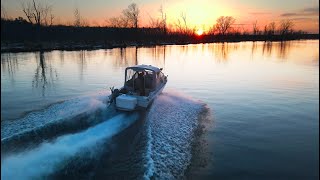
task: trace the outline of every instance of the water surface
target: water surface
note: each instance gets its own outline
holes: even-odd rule
[[[9,168],[0,170],[9,178],[46,176],[56,178],[101,178],[105,177],[132,178],[156,178],[181,179],[183,175],[205,179],[318,179],[319,124],[319,40],[304,40],[302,41],[219,43],[207,44],[120,48],[105,50],[83,51],[63,51],[16,53],[1,53],[1,142],[4,147],[1,164]],[[110,110],[106,111],[105,101],[110,86],[120,87],[123,83],[125,67],[137,64],[150,64],[163,68],[164,73],[169,75],[167,85],[163,93],[145,114],[124,114]],[[205,141],[201,146],[199,156],[192,152],[192,142],[197,140],[195,132],[205,109],[207,109],[207,132],[200,135]],[[17,166],[18,161],[31,162],[32,169],[41,165],[47,157],[51,157],[42,171],[36,172],[26,169],[24,165]],[[68,144],[68,139],[75,140],[74,146],[70,147],[70,151],[63,148]],[[83,142],[76,140],[93,135],[96,138]],[[9,173],[11,167],[16,167],[19,177]],[[47,150],[59,148],[59,153],[50,154]],[[84,169],[90,169],[88,173],[75,173]],[[109,129],[111,134],[101,133]],[[13,148],[13,143],[16,147],[21,146],[19,150]],[[123,172],[129,175],[122,177]],[[102,157],[108,161],[100,161]],[[85,152],[90,152],[88,157]]]

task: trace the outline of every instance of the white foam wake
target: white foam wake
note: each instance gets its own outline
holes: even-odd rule
[[[28,179],[33,179],[40,178],[45,175],[53,173],[56,168],[58,164],[69,158],[74,156],[82,150],[84,149],[93,151],[97,148],[97,143],[101,142],[101,141],[111,137],[125,129],[135,122],[138,118],[138,113],[133,113],[131,114],[121,114],[114,117],[96,126],[90,128],[85,131],[80,133],[62,136],[57,139],[52,143],[43,143],[37,148],[30,151],[4,157],[1,161],[1,178],[6,179],[21,179],[19,180]]]
[[[62,102],[62,103],[55,104],[41,111],[33,112],[30,113],[24,117],[20,119],[8,121],[1,122],[1,141],[2,141],[12,136],[20,134],[39,128],[46,125],[46,124],[51,123],[69,118],[69,119],[78,115],[86,113],[89,114],[99,109],[103,109],[107,106],[102,101],[107,97],[108,93],[106,92],[99,92],[101,93],[88,96],[80,97]]]
[[[185,171],[191,160],[192,155],[191,152],[193,137],[193,133],[198,124],[198,118],[204,107],[203,103],[195,100],[179,92],[170,90],[165,92],[156,99],[151,108],[147,116],[148,126],[147,130],[148,134],[147,153],[144,155],[146,160],[145,165],[147,168],[144,174],[144,179],[182,179]]]

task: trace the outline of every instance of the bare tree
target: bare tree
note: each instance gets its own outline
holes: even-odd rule
[[[89,23],[87,19],[81,17],[80,26],[84,27],[88,27],[89,25]]]
[[[55,17],[51,12],[50,17],[50,26],[54,25],[53,24],[53,21]]]
[[[111,27],[120,28],[125,28],[129,26],[128,18],[127,20],[125,17],[121,16],[117,17],[113,17],[106,21],[110,24]]]
[[[260,33],[260,31],[257,25],[257,21],[253,22],[253,34],[256,35]]]
[[[185,34],[190,34],[194,33],[194,32],[196,28],[189,29],[191,28],[188,27],[187,20],[187,16],[185,12],[181,12],[180,15],[180,16],[174,24],[177,32]]]
[[[53,23],[54,15],[52,13],[52,7],[48,5],[44,5],[43,8],[42,15],[43,13],[42,17],[43,16],[41,20],[41,24],[46,26],[54,24]]]
[[[111,27],[124,28],[133,27],[138,28],[139,19],[139,15],[140,11],[136,4],[134,3],[133,3],[129,5],[128,8],[123,10],[121,15],[117,17],[113,17],[106,20]]]
[[[294,33],[298,34],[306,34],[306,32],[301,30],[299,30]]]
[[[120,22],[118,17],[111,17],[113,18],[108,18],[110,19],[106,20],[108,24],[112,27],[120,27]]]
[[[267,35],[268,33],[268,25],[265,25],[264,28],[264,35]]]
[[[213,35],[217,33],[217,29],[215,25],[214,25],[210,27],[208,31],[208,35],[209,34]]]
[[[187,33],[188,32],[187,21],[187,17],[186,12],[181,12],[181,15],[180,16],[183,22],[184,28],[184,33]]]
[[[51,15],[49,16],[53,17],[52,13],[52,6],[51,6],[47,4],[43,4],[34,0],[30,1],[21,3],[21,7],[23,12],[27,18],[29,22],[33,24],[37,24],[38,26],[43,25],[48,25],[48,21],[49,15],[48,17],[49,12]],[[52,19],[53,21],[53,18]]]
[[[22,2],[21,7],[22,5],[22,9],[27,18],[30,23],[35,23],[35,24],[39,22],[40,25],[40,21],[37,22],[38,18],[37,19],[38,12],[34,6],[35,6],[35,1],[33,0],[33,4],[30,2],[24,3],[26,2]]]
[[[152,18],[149,14],[150,21],[149,19],[150,27],[154,28],[158,28],[161,29],[162,32],[166,32],[167,27],[166,16],[166,15],[163,10],[162,5],[159,10],[161,18]]]
[[[76,27],[80,27],[81,25],[81,18],[79,9],[76,7],[74,11],[74,26]]]
[[[161,26],[161,20],[157,18],[158,19],[152,18],[149,14],[149,20],[150,18],[149,23],[151,28],[160,28]]]
[[[215,25],[219,33],[220,34],[224,35],[228,32],[235,21],[235,20],[236,19],[231,16],[222,16],[217,19],[216,25]]]
[[[183,33],[183,29],[180,19],[177,19],[177,22],[174,23],[176,28],[176,32],[177,31],[181,33]]]
[[[136,4],[134,3],[133,3],[129,5],[127,9],[123,10],[123,12],[122,12],[124,16],[125,17],[127,18],[131,26],[131,27],[138,28],[139,15],[140,11]]]
[[[7,19],[8,18],[6,8],[5,9],[4,4],[5,3],[1,2],[1,19]]]
[[[248,35],[249,34],[247,29],[245,28],[244,24],[241,24],[242,34],[244,35]]]
[[[166,13],[164,13],[162,5],[161,6],[159,10],[161,14],[161,27],[164,32],[166,32],[167,28],[166,15]]]
[[[274,35],[276,31],[276,23],[274,22],[272,22],[267,25],[265,25],[264,30],[264,34],[267,35]]]
[[[279,31],[280,34],[283,35],[287,34],[292,31],[292,29],[294,25],[294,23],[292,21],[288,20],[282,20],[280,24]]]
[[[243,32],[243,27],[241,26],[237,26],[233,28],[233,31],[234,35],[241,35],[241,32]]]
[[[39,2],[37,2],[34,0],[27,2],[22,2],[21,4],[22,10],[25,15],[30,23],[36,24],[39,26],[44,23],[45,23],[45,19],[48,13],[48,12],[51,8],[51,6],[45,5]]]
[[[276,31],[276,23],[275,22],[271,22],[268,26],[269,26],[269,30],[270,34],[274,35]]]

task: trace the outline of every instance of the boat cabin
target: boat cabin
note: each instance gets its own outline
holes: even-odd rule
[[[153,66],[147,65],[135,65],[137,66],[127,67],[125,71],[125,78],[124,89],[131,94],[139,96],[148,96],[150,92],[155,91],[165,80],[166,76],[161,72],[162,68],[158,68]]]

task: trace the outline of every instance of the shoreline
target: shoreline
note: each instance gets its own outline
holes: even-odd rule
[[[317,37],[295,38],[282,39],[278,38],[267,39],[263,38],[238,38],[232,39],[230,38],[226,39],[222,39],[208,40],[204,39],[177,41],[179,40],[171,41],[157,41],[159,42],[151,41],[146,41],[142,42],[134,41],[106,41],[59,41],[31,42],[26,41],[22,42],[6,41],[1,41],[1,53],[13,53],[26,52],[49,51],[59,50],[62,51],[91,50],[108,49],[118,48],[137,47],[148,47],[168,45],[182,45],[195,44],[218,43],[224,43],[247,42],[249,41],[254,42],[279,42],[283,41],[304,40],[319,40],[318,35]]]

